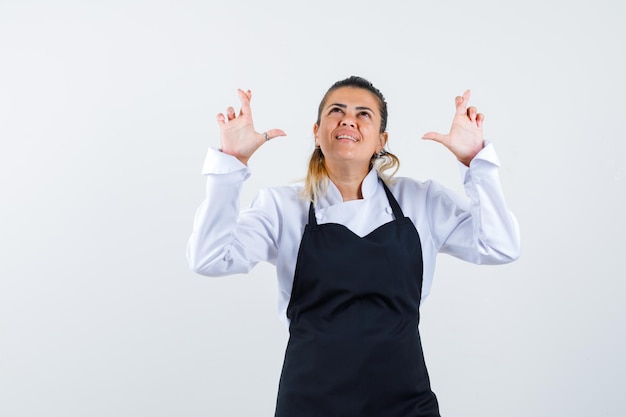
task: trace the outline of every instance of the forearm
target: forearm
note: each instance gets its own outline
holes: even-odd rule
[[[498,172],[497,157],[494,161],[481,158],[475,158],[467,172],[464,184],[466,193],[470,199],[470,207],[473,233],[478,255],[478,263],[505,263],[513,261],[519,257],[520,249],[520,239],[518,223],[515,217],[508,207],[502,188]],[[488,148],[485,153],[493,152],[493,148]]]
[[[471,163],[469,168],[462,168],[465,192],[468,198],[465,202],[448,193],[449,202],[442,204],[444,214],[438,219],[439,223],[447,224],[450,230],[441,247],[441,251],[477,264],[500,264],[510,262],[518,258],[520,250],[520,241],[519,230],[516,218],[508,208],[502,189],[498,173],[499,161],[492,146],[486,146]],[[444,218],[446,211],[448,217]]]
[[[248,263],[234,260],[241,259],[241,255],[236,257],[235,252],[239,251],[236,236],[236,231],[239,208],[239,196],[245,176],[245,171],[236,171],[231,173],[221,174],[207,174],[206,179],[206,197],[197,209],[190,238],[187,247],[187,258],[191,269],[195,272],[203,275],[216,276],[234,273],[247,272],[251,267]]]

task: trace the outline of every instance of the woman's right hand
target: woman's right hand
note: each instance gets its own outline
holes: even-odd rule
[[[234,156],[246,166],[249,159],[256,150],[266,141],[275,137],[282,136],[286,136],[285,132],[279,129],[272,129],[262,133],[256,132],[253,123],[250,104],[251,98],[251,90],[245,91],[238,89],[238,94],[241,104],[241,110],[237,116],[233,107],[227,107],[226,116],[220,112],[217,116],[217,120],[220,128],[221,151],[227,154]]]

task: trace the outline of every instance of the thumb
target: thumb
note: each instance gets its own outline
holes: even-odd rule
[[[422,139],[428,140],[432,140],[443,144],[445,141],[447,135],[435,132],[426,132],[422,137]]]
[[[287,135],[283,130],[279,129],[271,129],[269,130],[268,130],[264,133],[267,133],[268,140],[277,137],[281,136],[285,136]]]

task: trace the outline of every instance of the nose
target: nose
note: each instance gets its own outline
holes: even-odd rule
[[[354,128],[355,126],[355,124],[354,119],[348,116],[347,116],[342,119],[341,124],[343,126],[348,126]]]

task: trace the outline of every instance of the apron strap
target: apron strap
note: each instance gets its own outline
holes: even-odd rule
[[[315,213],[313,202],[311,202],[310,205],[309,210],[308,221],[308,225],[315,226],[317,226],[317,222],[316,218]]]
[[[399,205],[399,204],[383,180],[379,178],[382,184],[392,209],[395,220],[399,220],[405,217],[404,216],[404,215]]]

